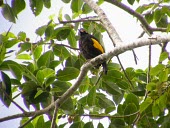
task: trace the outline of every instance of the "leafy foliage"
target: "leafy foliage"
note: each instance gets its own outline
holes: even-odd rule
[[[20,90],[24,104],[29,110],[32,105],[37,111],[50,105],[54,101],[51,99],[57,100],[71,87],[77,78],[81,70],[81,67],[85,62],[81,55],[78,55],[77,48],[78,37],[76,34],[77,29],[82,25],[89,33],[91,33],[103,43],[102,33],[106,31],[100,22],[87,20],[81,24],[76,22],[69,22],[73,20],[77,20],[85,15],[91,15],[92,9],[85,3],[81,0],[61,0],[65,4],[70,4],[70,8],[72,12],[72,16],[68,14],[64,14],[61,7],[58,17],[59,24],[56,24],[52,18],[46,25],[40,26],[36,29],[35,34],[40,38],[35,42],[31,42],[27,36],[27,32],[22,31],[17,34],[12,32],[2,33],[0,36],[0,75],[1,79],[0,84],[0,98],[6,107],[10,107],[15,92]],[[170,91],[169,84],[170,75],[168,53],[163,51],[160,55],[159,62],[156,66],[152,67],[149,74],[150,78],[149,83],[147,80],[147,70],[139,69],[128,67],[123,70],[120,64],[112,62],[112,59],[108,64],[108,74],[101,77],[99,77],[99,73],[92,69],[90,73],[83,80],[78,90],[61,105],[58,114],[58,121],[62,118],[67,118],[68,122],[59,125],[58,127],[63,127],[68,123],[73,123],[69,126],[72,128],[76,127],[93,128],[94,126],[92,121],[87,122],[83,122],[82,117],[86,114],[91,119],[97,119],[99,120],[105,117],[109,117],[110,122],[109,127],[130,127],[134,125],[137,127],[148,127],[148,125],[154,127],[166,127],[170,125],[169,122],[170,116],[169,112],[170,106]],[[170,8],[164,4],[170,2],[169,0],[164,0],[157,3],[150,3],[139,6],[136,10],[137,13],[144,15],[145,20],[150,24],[154,22],[157,27],[166,28],[169,33],[170,27],[168,21],[170,14]],[[13,23],[17,23],[17,16],[26,8],[26,1],[22,0],[11,0],[11,7],[9,3],[2,3],[2,14],[5,19]],[[35,16],[40,15],[44,7],[49,9],[51,6],[51,0],[30,0],[30,4],[31,10]],[[49,128],[51,124],[51,120],[45,121],[44,116],[40,115],[27,124],[25,127],[32,128]],[[17,48],[17,52],[14,59],[7,55],[12,52]],[[22,125],[30,119],[24,116],[19,123]],[[131,5],[141,0],[126,0]],[[97,128],[104,128],[104,122],[99,122]],[[50,118],[52,116],[53,110],[45,114]],[[103,4],[103,0],[98,0],[97,5]],[[67,22],[63,22],[64,17]]]

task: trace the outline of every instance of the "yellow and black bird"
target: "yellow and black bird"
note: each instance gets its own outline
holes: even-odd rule
[[[99,42],[97,38],[96,38],[92,35],[88,33],[82,28],[80,30],[79,28],[79,33],[80,37],[79,42],[79,47],[80,51],[84,57],[86,59],[90,59],[94,58],[99,55],[104,53],[105,52],[103,47],[102,46]],[[107,74],[107,66],[106,61],[104,62],[101,64],[100,64],[97,66],[95,67],[100,67],[98,66],[102,65],[104,74]]]

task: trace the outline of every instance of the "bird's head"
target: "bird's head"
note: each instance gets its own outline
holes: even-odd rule
[[[81,36],[87,34],[89,34],[82,28],[80,28],[79,31],[79,35]]]

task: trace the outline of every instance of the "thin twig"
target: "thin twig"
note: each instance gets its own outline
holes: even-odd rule
[[[0,89],[11,102],[23,112],[27,112],[18,104],[6,93],[2,87],[0,87]]]
[[[103,74],[103,71],[99,76],[95,84],[95,87],[97,85],[101,78]]]
[[[74,48],[70,46],[63,44],[57,44],[55,45],[67,47],[74,50],[79,50],[79,48]]]
[[[152,49],[151,51],[152,48],[150,44],[149,46],[149,56],[148,60],[149,58],[148,62],[148,66],[147,79],[147,85],[150,81],[150,75],[151,63],[151,53]]]
[[[126,72],[120,60],[119,56],[116,56],[121,67],[124,73],[124,74],[128,81],[131,86],[131,89],[134,89],[134,87]]]
[[[72,115],[69,116],[79,116],[83,117],[81,116],[86,117],[84,116],[93,117],[101,117],[106,118],[104,117],[111,118],[124,118],[132,116],[137,114],[141,112],[139,111],[133,113],[132,114],[124,115],[116,115],[118,116],[114,115],[110,115],[96,114],[88,114],[78,115],[80,114]]]
[[[79,50],[79,48],[74,48],[68,45],[62,44],[58,44],[56,43],[51,46],[55,45],[62,46],[75,50]],[[51,43],[43,43],[46,45],[51,45]]]
[[[153,33],[151,32],[156,31],[166,32],[167,30],[167,28],[154,28],[149,25],[146,20],[143,16],[143,15],[140,14],[135,11],[126,5],[121,2],[120,2],[117,0],[104,0],[106,1],[112,4],[113,4],[118,7],[130,14],[137,18],[141,23],[147,30],[149,33]]]
[[[38,116],[35,115],[32,117],[22,125],[17,128],[23,128],[34,119]]]
[[[58,113],[58,109],[59,107],[56,103],[55,107],[52,120],[51,127],[51,128],[55,128],[56,126],[56,118]]]

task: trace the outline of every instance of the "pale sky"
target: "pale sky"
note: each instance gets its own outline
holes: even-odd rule
[[[49,10],[45,8],[44,8],[42,13],[37,17],[34,16],[31,11],[29,7],[18,15],[18,17],[17,24],[13,24],[11,31],[17,34],[21,31],[24,31],[31,40],[32,41],[36,41],[37,37],[35,33],[35,30],[39,27],[46,24],[49,20],[48,17],[52,14],[56,14],[56,22],[58,22],[57,19],[58,11],[63,5],[63,13],[67,14],[69,13],[70,15],[70,10],[68,10],[69,6],[69,3],[66,8],[63,3],[57,0],[51,0],[53,1],[52,6]],[[122,10],[110,4],[104,4],[100,7],[102,7],[110,20],[117,31],[121,38],[125,43],[129,43],[136,39],[141,33],[142,29],[139,22],[137,23],[137,19]],[[135,65],[132,52],[127,52],[120,55],[120,58],[124,67],[128,67],[141,68],[145,69],[147,67],[148,63],[148,47],[144,47],[136,49],[135,50],[135,51],[139,59],[138,61],[138,65]],[[8,110],[0,101],[0,118],[9,115],[13,114],[18,113],[18,108],[17,108],[13,105],[12,104]],[[2,15],[0,13],[0,33],[8,30],[10,26],[13,23],[11,23],[4,19]],[[18,128],[19,121],[17,120],[12,120],[1,123],[0,124],[0,128],[5,128],[9,127],[9,123],[13,128]],[[153,54],[154,52],[154,56],[152,59],[152,64],[156,66],[160,52],[159,46],[154,46],[152,49]],[[112,49],[113,47],[112,43],[109,38],[107,34],[104,34],[103,37],[104,43],[106,50],[106,52]],[[22,104],[22,100],[21,99],[17,99],[17,103]],[[117,60],[113,59],[114,62],[117,62]],[[106,126],[108,125],[107,123]]]

